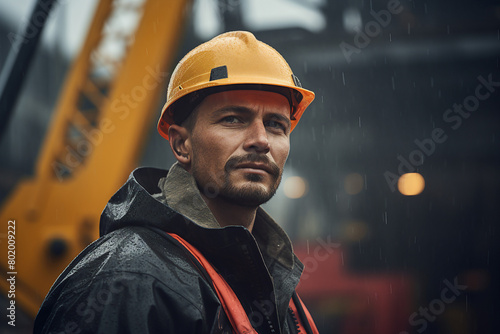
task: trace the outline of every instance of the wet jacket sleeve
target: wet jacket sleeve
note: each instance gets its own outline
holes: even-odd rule
[[[180,293],[165,285],[149,275],[134,273],[119,273],[118,276],[97,276],[89,286],[76,288],[62,287],[62,292],[53,294],[57,300],[51,300],[51,296],[44,302],[54,307],[42,307],[35,323],[34,333],[74,334],[81,333],[110,333],[210,333],[212,325],[207,325],[206,316],[201,306],[193,303]]]

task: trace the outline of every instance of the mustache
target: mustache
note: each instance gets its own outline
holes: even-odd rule
[[[276,163],[270,161],[270,159],[265,155],[255,153],[251,153],[244,156],[234,157],[230,158],[227,162],[225,166],[225,171],[228,172],[232,169],[234,169],[237,165],[245,163],[252,162],[262,163],[268,166],[271,171],[272,175],[276,176],[280,175],[280,169]]]

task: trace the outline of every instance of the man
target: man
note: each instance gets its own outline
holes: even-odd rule
[[[289,135],[314,97],[313,93],[300,87],[300,83],[279,53],[247,32],[230,32],[221,35],[195,48],[182,59],[173,73],[168,87],[167,100],[158,124],[159,133],[168,140],[177,162],[167,171],[149,168],[140,168],[134,171],[127,182],[111,199],[102,213],[100,224],[100,238],[88,247],[72,262],[55,283],[45,300],[35,321],[35,333],[229,333],[234,332],[261,333],[317,333],[312,320],[294,292],[304,267],[293,253],[290,241],[286,234],[259,206],[273,196],[280,182],[284,165],[289,152]]]

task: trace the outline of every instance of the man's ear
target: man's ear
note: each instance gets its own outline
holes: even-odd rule
[[[191,159],[191,148],[188,129],[176,124],[171,124],[168,130],[168,133],[170,146],[174,155],[179,162],[189,171]]]

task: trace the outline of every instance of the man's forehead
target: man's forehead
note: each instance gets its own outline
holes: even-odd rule
[[[277,92],[257,90],[232,90],[230,91],[217,92],[206,97],[202,103],[206,107],[212,110],[219,110],[229,106],[242,106],[251,108],[254,107],[260,108],[262,107],[266,110],[283,113],[290,116],[291,108],[289,100],[283,95]]]

